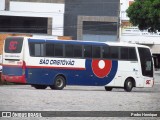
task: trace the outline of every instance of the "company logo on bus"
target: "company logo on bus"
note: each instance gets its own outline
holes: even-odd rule
[[[147,85],[151,84],[151,80],[146,80],[146,84],[149,84]]]
[[[16,41],[10,41],[9,46],[9,50],[16,50],[17,48],[17,46],[18,42]]]
[[[112,61],[110,60],[100,60],[94,59],[96,60],[92,60],[92,69],[95,75],[100,78],[103,78],[109,74],[111,70],[112,66]]]

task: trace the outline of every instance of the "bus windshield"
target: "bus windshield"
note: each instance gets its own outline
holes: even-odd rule
[[[141,67],[143,76],[153,77],[153,66],[152,57],[149,49],[145,48],[138,48],[139,53],[140,57]]]
[[[9,38],[6,38],[5,42],[5,46],[4,49],[5,47],[5,52],[8,53],[21,53],[23,41],[23,37],[8,37]]]

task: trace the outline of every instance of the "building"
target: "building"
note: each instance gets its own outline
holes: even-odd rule
[[[160,42],[159,40],[160,36],[160,32],[154,33],[150,33],[146,30],[141,32],[137,27],[131,25],[125,11],[135,0],[0,0],[0,55],[2,52],[2,47],[4,38],[8,35],[17,35],[38,36],[45,37],[47,36],[51,38],[57,38],[57,36],[68,36],[64,38],[67,39],[71,39],[69,38],[90,41],[123,41],[125,42],[142,44],[149,46],[154,55],[155,67],[160,69]],[[60,37],[61,40],[64,37]]]
[[[106,39],[115,41],[117,40],[119,17],[119,1],[115,0],[87,0],[1,0],[0,9],[0,32],[10,32],[34,34],[40,34],[58,36],[71,36],[75,39],[85,40],[87,37],[89,41],[91,36],[92,40],[97,40],[101,41],[101,39],[92,39],[96,36],[92,36],[94,35],[98,36],[103,35]]]
[[[120,41],[132,43],[134,43],[146,45],[150,47],[154,57],[155,67],[156,69],[160,69],[160,31],[158,31],[155,33],[148,32],[148,30],[146,30],[140,31],[137,26],[132,26],[130,22],[129,24],[129,18],[127,17],[126,10],[129,6],[130,5],[135,1],[133,0],[121,0],[121,6],[120,10],[121,8],[120,17],[121,21],[120,36]]]
[[[10,35],[14,36],[19,35],[33,36],[48,37],[56,39],[58,35],[59,36],[66,36],[59,39],[73,39],[97,41],[117,41],[119,36],[119,28],[118,30],[119,24],[119,1],[115,0],[57,0],[0,0],[0,46],[3,45],[3,41],[6,36]],[[0,52],[2,54],[2,46]]]
[[[118,36],[119,14],[119,5],[120,1],[116,0],[65,0],[65,14],[64,19],[65,17],[64,24],[64,35],[67,36],[73,36],[73,39],[87,40],[98,41],[117,41]]]
[[[65,10],[64,0],[0,0],[0,55],[2,52],[2,47],[4,39],[8,36],[20,36],[18,35],[45,37],[57,38],[57,36],[63,36],[64,20],[64,8]]]
[[[0,7],[0,32],[22,33],[35,34],[53,35],[58,36],[63,36],[64,18],[64,8],[65,10],[64,0],[1,0]]]

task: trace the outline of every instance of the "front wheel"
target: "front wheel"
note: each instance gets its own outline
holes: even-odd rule
[[[52,89],[58,90],[62,90],[65,86],[66,85],[65,78],[61,76],[57,76],[55,79],[54,84],[51,86],[49,87]]]
[[[128,92],[132,92],[131,91],[133,87],[133,83],[131,79],[129,77],[125,82],[124,86],[124,90]]]

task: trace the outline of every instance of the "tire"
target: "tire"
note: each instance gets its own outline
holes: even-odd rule
[[[113,88],[111,87],[105,87],[105,90],[108,91],[112,91]]]
[[[48,87],[45,85],[32,85],[32,87],[34,87],[36,89],[46,89]]]
[[[54,81],[54,84],[51,86],[49,87],[52,89],[58,90],[62,90],[66,85],[65,78],[62,76],[57,76]]]
[[[125,82],[124,86],[124,90],[128,92],[132,92],[131,91],[133,87],[133,83],[132,79],[128,78]]]

